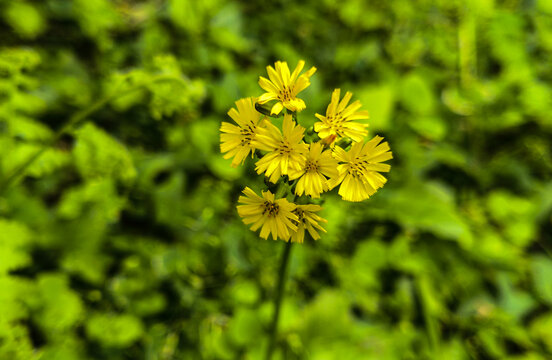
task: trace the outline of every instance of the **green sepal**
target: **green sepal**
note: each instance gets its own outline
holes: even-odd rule
[[[282,116],[283,115],[283,111],[278,114],[271,114],[271,110],[273,105],[274,105],[274,101],[273,102],[263,104],[255,103],[255,109],[262,114],[270,117],[277,118]]]

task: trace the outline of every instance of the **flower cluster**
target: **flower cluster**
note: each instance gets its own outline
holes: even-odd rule
[[[316,114],[318,121],[308,131],[297,122],[297,114],[306,108],[305,102],[297,97],[299,93],[310,85],[310,78],[316,71],[315,67],[301,74],[305,63],[301,60],[291,74],[286,62],[276,61],[275,67],[267,66],[268,79],[260,76],[259,84],[266,92],[257,98],[250,97],[238,100],[228,114],[236,124],[223,122],[221,128],[221,151],[226,159],[232,158],[232,167],[242,164],[248,155],[258,159],[255,164],[255,172],[265,175],[268,188],[260,196],[247,186],[243,191],[243,196],[239,197],[237,209],[245,224],[250,224],[253,231],[260,229],[260,237],[267,239],[269,235],[274,239],[303,243],[306,230],[314,240],[319,239],[318,231],[326,232],[320,223],[328,222],[317,214],[322,208],[318,205],[304,203],[311,199],[318,199],[323,193],[339,187],[338,193],[343,200],[357,202],[367,199],[386,183],[386,179],[381,173],[390,171],[390,165],[383,163],[393,157],[388,144],[379,136],[368,139],[367,124],[358,121],[369,119],[368,111],[360,110],[362,104],[357,100],[351,103],[352,93],[347,91],[342,99],[340,89],[334,89],[325,115]],[[276,121],[285,108],[282,122]],[[274,194],[269,188],[277,188]]]

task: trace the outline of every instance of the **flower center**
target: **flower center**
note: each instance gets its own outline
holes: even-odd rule
[[[345,120],[342,115],[341,117],[341,112],[339,112],[329,116],[326,116],[326,123],[332,132],[337,134],[344,135],[342,134],[343,128],[343,124]]]
[[[319,168],[318,161],[316,160],[312,160],[308,159],[305,166],[306,172],[319,172]]]
[[[363,177],[366,171],[365,164],[367,163],[364,161],[360,161],[358,162],[350,162],[349,165],[348,174],[351,175],[356,178]],[[358,160],[358,157],[357,159],[354,160]]]
[[[291,146],[287,140],[282,140],[278,149],[279,155],[284,156],[282,155],[287,155],[292,151],[292,147]]]
[[[326,117],[328,126],[329,126],[330,130],[337,132],[342,129],[342,123],[346,120],[342,117],[341,112],[339,112],[332,115]]]
[[[275,203],[273,203],[269,201],[265,201],[263,204],[264,209],[262,214],[265,215],[265,214],[270,217],[275,217],[278,215],[279,211],[279,205]]]
[[[292,97],[290,88],[289,88],[284,85],[282,90],[280,90],[279,95],[279,99],[282,101],[290,101]]]
[[[298,208],[297,208],[292,212],[297,216],[298,220],[297,223],[300,224],[305,224],[307,221],[305,216],[304,211]]]
[[[240,131],[241,136],[241,146],[249,146],[255,134],[255,130],[256,128],[253,124],[249,124],[245,127],[242,127]]]

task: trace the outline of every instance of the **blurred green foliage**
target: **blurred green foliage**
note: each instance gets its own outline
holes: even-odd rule
[[[386,136],[394,153],[388,184],[369,200],[359,204],[343,203],[334,193],[323,203],[328,232],[320,241],[294,246],[276,353],[278,359],[491,359],[532,360],[552,358],[552,69],[552,2],[547,0],[393,1],[336,0],[279,1],[183,0],[3,0],[0,5],[0,181],[4,181],[37,151],[47,149],[0,198],[0,359],[259,359],[264,349],[281,243],[261,240],[240,222],[234,206],[244,185],[262,184],[250,165],[233,170],[220,154],[218,128],[236,99],[260,95],[257,79],[274,60],[287,60],[293,68],[300,58],[319,68],[304,96],[307,106],[300,119],[304,126],[313,125],[315,112],[323,112],[335,87],[353,92],[371,114],[370,131]],[[103,100],[107,101],[67,135],[55,137],[72,115]],[[175,77],[180,81],[155,82],[159,76]]]

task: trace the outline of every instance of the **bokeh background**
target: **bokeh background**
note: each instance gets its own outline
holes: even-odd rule
[[[335,0],[280,1],[181,0],[161,1],[101,0],[0,0],[0,179],[3,185],[37,150],[47,149],[0,197],[0,359],[20,360],[125,359],[260,359],[265,348],[279,258],[285,243],[261,240],[241,223],[234,206],[244,186],[262,186],[262,178],[254,173],[252,162],[233,170],[219,152],[219,126],[237,99],[263,93],[256,81],[275,60],[286,60],[293,68],[300,58],[319,69],[302,95],[308,106],[299,119],[306,127],[314,122],[314,112],[324,113],[334,87],[353,92],[371,114],[369,133],[386,137],[394,153],[388,184],[370,199],[361,203],[344,203],[335,192],[325,195],[323,216],[328,219],[327,235],[293,248],[275,359],[498,359],[535,360],[552,358],[552,66],[552,2],[547,0],[393,1]],[[79,120],[77,126],[58,136],[65,123]],[[179,82],[154,82],[159,76],[178,78]]]

